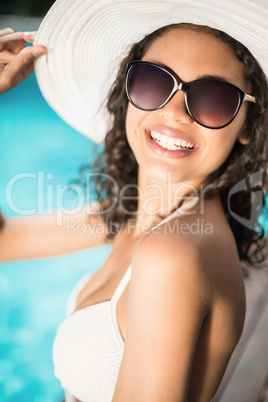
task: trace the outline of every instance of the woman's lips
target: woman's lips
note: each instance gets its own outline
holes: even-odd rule
[[[150,128],[150,130],[146,130],[145,133],[148,146],[151,150],[155,152],[164,156],[176,158],[190,156],[192,152],[199,147],[183,134],[175,130],[162,127],[159,128]]]

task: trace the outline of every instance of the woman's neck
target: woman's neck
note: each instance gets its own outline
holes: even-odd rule
[[[168,172],[166,181],[157,181],[145,175],[139,169],[138,176],[138,194],[137,223],[157,223],[162,218],[166,217],[174,210],[184,203],[185,203],[194,196],[198,196],[202,180],[197,180],[190,182],[177,183],[173,182],[171,172]]]

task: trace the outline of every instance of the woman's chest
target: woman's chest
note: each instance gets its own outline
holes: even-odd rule
[[[74,311],[78,311],[107,301],[111,301],[119,284],[131,263],[133,251],[135,246],[134,242],[129,241],[127,245],[123,240],[122,244],[115,243],[108,258],[102,267],[90,278],[86,281],[83,281],[82,287],[80,287],[75,299],[74,307]],[[129,289],[129,281],[121,291],[120,298],[116,301],[115,310],[116,317],[119,329],[124,339],[126,334],[127,310],[127,304]]]
[[[80,288],[79,292],[76,297],[75,311],[80,310],[89,306],[94,305],[101,302],[111,300],[111,299],[118,284],[129,266],[131,261],[122,261],[122,259],[116,258],[116,255],[110,255],[104,265],[92,276],[88,280],[83,282],[83,286]]]
[[[121,362],[126,334],[127,310],[127,303],[129,284],[131,273],[129,266],[132,254],[130,249],[125,250],[115,247],[104,265],[93,277],[82,284],[79,288],[73,313],[66,318],[59,327],[54,341],[53,358],[55,369],[55,374],[60,380],[63,387],[68,390],[80,400],[87,400],[84,396],[92,395],[90,401],[99,400],[107,401],[112,399],[113,394]],[[93,380],[88,382],[89,377]]]

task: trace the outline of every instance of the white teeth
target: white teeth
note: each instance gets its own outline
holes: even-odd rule
[[[187,149],[191,149],[194,148],[194,144],[190,142],[172,137],[170,137],[155,131],[151,131],[151,138],[154,140],[162,147],[169,150]]]

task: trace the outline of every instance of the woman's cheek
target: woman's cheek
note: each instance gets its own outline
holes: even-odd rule
[[[148,112],[145,112],[138,109],[129,103],[127,110],[126,117],[125,130],[126,128],[126,134],[129,144],[132,149],[135,144],[135,142],[138,138],[142,131],[141,127],[143,120]]]

